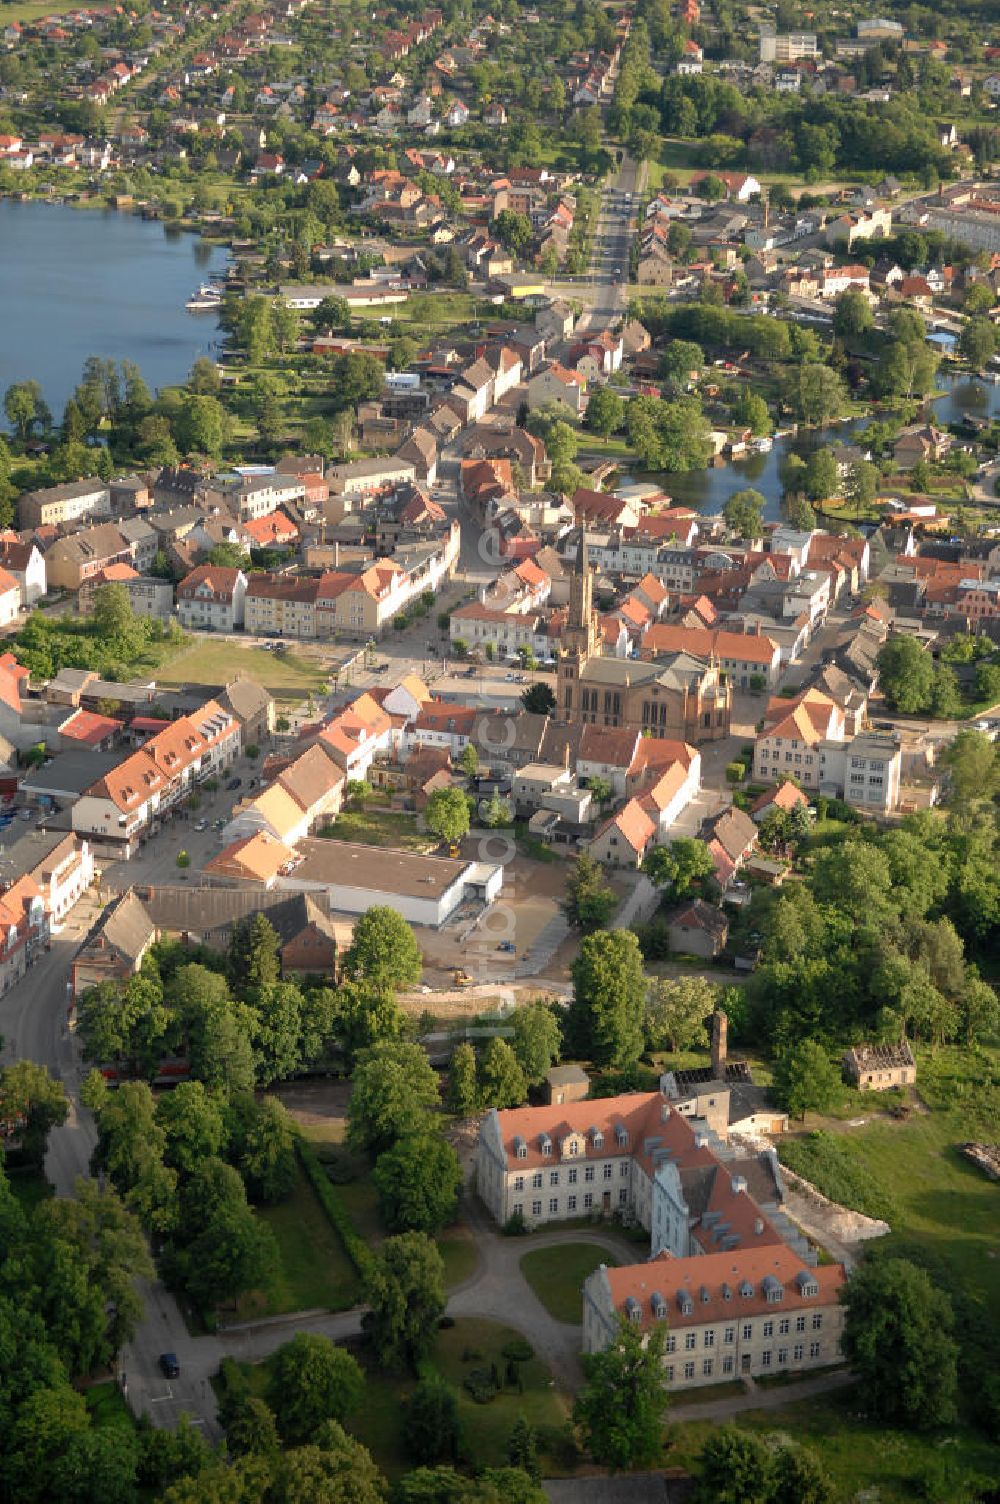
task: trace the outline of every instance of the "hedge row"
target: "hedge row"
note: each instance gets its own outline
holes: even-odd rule
[[[324,1166],[309,1143],[300,1137],[297,1143],[297,1149],[302,1166],[312,1186],[331,1225],[340,1238],[349,1257],[359,1275],[365,1278],[371,1265],[372,1256],[366,1244],[357,1232],[349,1215],[328,1175]]]

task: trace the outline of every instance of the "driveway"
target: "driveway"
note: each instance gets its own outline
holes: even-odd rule
[[[449,1316],[491,1319],[522,1332],[531,1342],[538,1356],[550,1366],[559,1389],[572,1395],[582,1384],[583,1374],[580,1358],[581,1325],[560,1323],[550,1316],[521,1273],[520,1262],[524,1255],[539,1248],[590,1242],[618,1259],[635,1259],[636,1248],[614,1233],[582,1229],[533,1234],[528,1237],[506,1237],[496,1231],[486,1212],[476,1204],[467,1204],[466,1217],[474,1233],[480,1260],[476,1273],[453,1291],[446,1307]]]

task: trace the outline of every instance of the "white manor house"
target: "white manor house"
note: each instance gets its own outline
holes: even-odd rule
[[[676,1389],[734,1377],[817,1368],[838,1361],[842,1314],[837,1295],[846,1278],[842,1264],[816,1267],[816,1254],[780,1208],[785,1194],[774,1150],[744,1153],[722,1143],[702,1120],[685,1115],[660,1091],[558,1105],[490,1112],[482,1124],[477,1155],[477,1191],[498,1224],[520,1215],[531,1229],[575,1218],[601,1215],[638,1223],[651,1233],[651,1259],[625,1268],[599,1268],[584,1285],[584,1348],[592,1352],[608,1345],[621,1315],[649,1327],[662,1320],[668,1326],[665,1382]]]

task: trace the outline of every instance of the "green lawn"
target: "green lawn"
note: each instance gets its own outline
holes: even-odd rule
[[[192,685],[222,686],[241,672],[258,680],[280,701],[297,703],[312,694],[318,694],[329,679],[329,671],[320,661],[299,656],[293,651],[280,653],[242,646],[226,641],[214,642],[200,639],[161,667],[156,674],[157,681],[165,686]]]
[[[134,1429],[134,1418],[126,1403],[119,1387],[113,1380],[93,1385],[84,1390],[84,1399],[93,1424],[100,1427],[107,1426],[120,1426],[127,1429]]]
[[[602,1264],[616,1266],[618,1261],[604,1249],[588,1243],[578,1243],[541,1248],[525,1253],[520,1262],[520,1269],[531,1288],[553,1318],[564,1323],[580,1325],[582,1321],[582,1286],[587,1277]]]
[[[918,1050],[917,1094],[930,1110],[914,1110],[904,1122],[880,1114],[882,1103],[864,1101],[868,1113],[880,1115],[860,1128],[844,1128],[837,1136],[858,1165],[866,1191],[873,1188],[893,1210],[891,1233],[876,1244],[878,1254],[897,1254],[925,1265],[934,1280],[951,1295],[956,1313],[957,1334],[966,1354],[967,1389],[974,1387],[974,1375],[1000,1351],[1000,1200],[996,1186],[959,1154],[958,1145],[972,1138],[994,1141],[998,1137],[1000,1049],[975,1051],[953,1047]],[[820,1175],[818,1189],[827,1190]],[[844,1190],[842,1182],[830,1190]]]
[[[424,853],[434,850],[436,843],[432,837],[418,831],[414,816],[373,808],[362,810],[344,811],[331,823],[322,828],[317,834],[332,839]]]
[[[280,1252],[280,1266],[265,1290],[246,1296],[239,1304],[239,1315],[248,1319],[255,1315],[275,1315],[319,1307],[335,1310],[349,1309],[360,1299],[360,1281],[339,1238],[327,1219],[319,1201],[300,1167],[293,1192],[287,1200],[275,1206],[260,1208],[258,1215],[274,1234]]]
[[[506,1365],[501,1353],[505,1344],[520,1335],[508,1328],[485,1320],[462,1319],[440,1332],[431,1363],[456,1389],[459,1397],[459,1412],[464,1456],[477,1467],[505,1465],[507,1440],[517,1415],[523,1412],[536,1428],[561,1429],[567,1418],[567,1407],[555,1389],[547,1366],[536,1358],[518,1366],[522,1388],[503,1392],[487,1404],[476,1404],[462,1382],[474,1369],[490,1369],[494,1362],[502,1375]],[[412,1392],[415,1382],[411,1377],[390,1374],[370,1363],[367,1369],[367,1390],[362,1411],[348,1427],[372,1452],[391,1480],[412,1467],[402,1444],[403,1402]]]
[[[474,300],[470,294],[454,290],[433,293],[415,294],[406,303],[392,309],[392,318],[402,326],[410,326],[402,330],[418,339],[423,332],[435,332],[448,329],[472,321],[475,309]]]
[[[12,3],[4,3],[0,16],[6,24],[15,20],[23,23],[32,22],[49,15],[63,14],[77,8],[77,0],[12,0]]]
[[[918,1498],[948,1503],[966,1498],[958,1482],[967,1472],[995,1479],[1000,1468],[1000,1451],[970,1431],[958,1431],[954,1444],[930,1433],[896,1431],[857,1417],[857,1397],[852,1390],[791,1405],[776,1412],[749,1412],[735,1418],[740,1428],[764,1434],[777,1432],[812,1449],[832,1478],[835,1504],[854,1504],[858,1499],[880,1504],[911,1504]],[[718,1427],[709,1422],[687,1422],[671,1427],[667,1462],[695,1471],[701,1448]]]
[[[444,1261],[446,1289],[452,1289],[471,1277],[476,1270],[479,1260],[474,1239],[470,1230],[459,1222],[453,1227],[445,1229],[437,1238],[437,1245]]]

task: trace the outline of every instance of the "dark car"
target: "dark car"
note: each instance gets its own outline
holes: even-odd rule
[[[233,777],[227,782],[226,786],[227,790],[233,791],[241,787],[242,783],[242,779],[239,777]]]
[[[179,1361],[175,1353],[171,1352],[161,1353],[159,1360],[159,1365],[165,1377],[171,1380],[180,1376],[180,1366]]]

